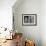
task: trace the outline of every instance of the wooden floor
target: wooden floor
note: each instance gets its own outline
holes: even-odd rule
[[[6,40],[7,41],[1,44],[0,44],[0,46],[15,46],[18,45],[18,44],[16,44],[16,41],[19,41],[19,44],[22,46],[22,42],[21,42],[22,41],[22,36],[21,35],[23,35],[21,33],[16,33],[12,38],[14,38],[12,40],[0,39],[0,42]],[[21,37],[20,36],[21,36]],[[18,42],[17,42],[18,43]]]
[[[15,41],[15,39],[11,40],[6,40],[6,42],[2,43],[0,46],[16,46]]]

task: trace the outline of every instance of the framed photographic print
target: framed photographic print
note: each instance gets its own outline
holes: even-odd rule
[[[37,24],[37,14],[22,14],[22,25],[25,26],[36,26]]]

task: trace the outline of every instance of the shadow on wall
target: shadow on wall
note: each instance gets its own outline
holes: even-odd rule
[[[18,8],[23,2],[25,0],[17,0],[16,2],[12,7],[13,10]]]

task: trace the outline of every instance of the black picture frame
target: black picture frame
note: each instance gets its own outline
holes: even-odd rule
[[[22,26],[36,26],[37,24],[37,14],[22,14]]]

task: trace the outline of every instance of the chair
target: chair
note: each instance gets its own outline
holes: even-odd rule
[[[35,46],[35,43],[31,40],[26,40],[25,42],[25,46]]]
[[[15,38],[16,46],[21,46],[22,44],[22,33],[15,33]]]

